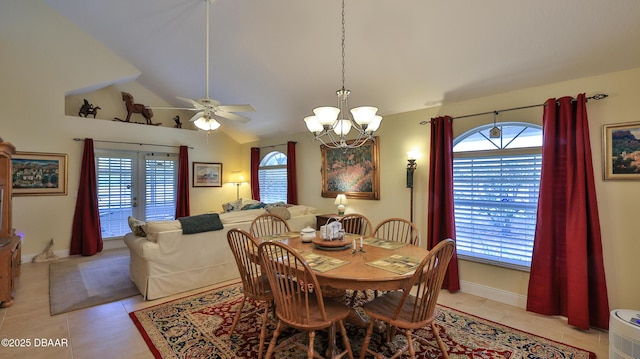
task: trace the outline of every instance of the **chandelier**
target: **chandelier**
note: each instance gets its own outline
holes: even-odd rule
[[[307,128],[314,136],[314,140],[318,140],[324,145],[330,148],[339,148],[344,149],[360,147],[368,141],[374,139],[374,133],[379,127],[381,123],[382,117],[376,114],[379,108],[366,106],[349,109],[349,102],[350,90],[345,88],[345,2],[342,0],[342,88],[336,91],[337,99],[337,107],[318,107],[312,110],[315,115],[304,118]],[[346,138],[353,128],[358,133],[354,140],[347,142]]]

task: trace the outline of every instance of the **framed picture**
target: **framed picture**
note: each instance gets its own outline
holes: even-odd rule
[[[603,158],[604,180],[640,180],[640,122],[632,122],[634,123],[612,124],[603,126]]]
[[[376,136],[374,140],[370,140],[360,147],[343,150],[343,149],[333,149],[321,144],[322,168],[322,197],[334,198],[339,194],[344,194],[349,198],[378,200],[380,198],[379,189],[379,142]],[[353,141],[347,141],[348,144]]]
[[[222,187],[222,163],[194,162],[193,163],[193,187]]]
[[[13,184],[12,189],[14,196],[49,195],[67,195],[67,154],[24,152],[16,152],[11,159],[12,165]]]

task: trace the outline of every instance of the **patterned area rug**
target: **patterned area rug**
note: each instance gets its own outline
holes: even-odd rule
[[[237,283],[130,313],[132,319],[156,358],[258,358],[261,307],[248,300],[244,307],[243,314],[232,336],[228,334],[235,312],[242,299],[241,284]],[[596,354],[540,337],[442,306],[438,306],[439,312],[437,322],[441,335],[451,358],[577,358],[594,359]],[[415,341],[417,358],[443,358],[431,331],[426,329],[415,331],[424,341]],[[396,335],[390,343],[382,344],[384,336],[373,334],[370,346],[390,356],[398,346],[406,345],[405,337]],[[365,330],[349,324],[347,330],[355,357],[359,355]],[[283,346],[274,356],[278,358],[306,357],[295,344]],[[323,354],[327,339],[324,332],[317,332],[315,350]],[[275,323],[270,321],[269,333],[275,328]],[[294,333],[283,333],[279,339]]]

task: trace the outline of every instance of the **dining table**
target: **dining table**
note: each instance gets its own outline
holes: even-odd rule
[[[415,269],[429,252],[424,248],[412,244],[353,234],[346,234],[340,239],[324,240],[318,230],[314,239],[303,241],[299,233],[293,232],[282,233],[258,238],[260,242],[267,241],[278,241],[288,245],[299,253],[313,270],[323,291],[323,296],[327,297],[344,298],[345,290],[364,291],[368,290],[387,291],[392,291],[404,288],[413,275]],[[360,315],[353,307],[348,321],[364,327],[368,326],[368,320]],[[331,328],[328,353],[335,352],[335,328]]]

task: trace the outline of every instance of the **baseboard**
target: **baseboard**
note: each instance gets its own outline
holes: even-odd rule
[[[462,292],[493,300],[506,304],[522,308],[526,308],[526,304],[527,296],[495,288],[477,284],[472,282],[462,281],[460,283]]]
[[[124,242],[123,238],[118,238],[114,239],[103,240],[103,250],[108,250],[113,249],[124,248],[127,246]],[[35,254],[27,254],[21,256],[21,263],[31,263],[34,257],[40,253]],[[54,254],[61,258],[65,258],[70,256],[68,249],[54,251]]]

